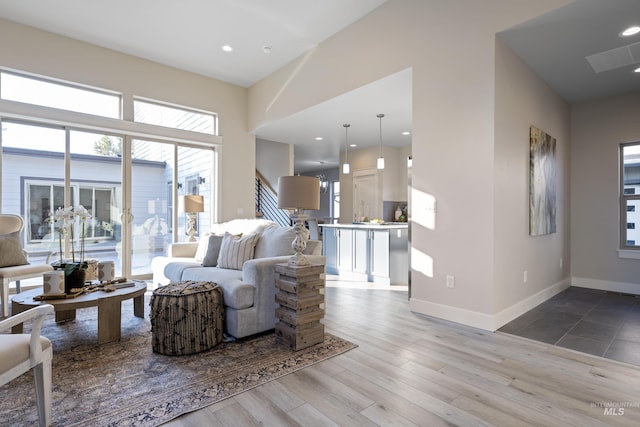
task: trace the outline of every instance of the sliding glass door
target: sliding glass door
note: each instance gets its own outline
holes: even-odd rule
[[[145,279],[151,275],[151,260],[156,256],[165,255],[168,244],[187,240],[185,213],[178,211],[179,199],[182,195],[196,194],[204,196],[205,211],[197,215],[196,236],[201,236],[209,230],[213,216],[214,149],[210,148],[129,138],[123,136],[15,121],[2,121],[2,212],[21,215],[25,222],[23,241],[32,262],[51,262],[61,258],[71,258],[72,250],[80,247],[80,223],[76,225],[72,243],[69,235],[61,235],[49,219],[58,208],[81,205],[90,212],[91,218],[85,222],[85,258],[115,261],[116,275]]]
[[[121,219],[123,202],[122,197],[122,155],[123,137],[115,135],[74,130],[69,130],[70,148],[70,167],[69,206],[82,206],[89,211],[92,217],[85,222],[85,242],[84,246],[85,258],[115,262],[115,275],[122,275],[123,270],[122,259],[119,255],[122,244],[122,223]],[[78,222],[74,238],[73,248],[77,251],[80,246],[81,228]]]
[[[2,121],[1,141],[2,145],[2,213],[20,215],[24,221],[24,247],[29,253],[30,261],[36,263],[45,262],[50,252],[59,252],[58,238],[51,225],[47,220],[56,206],[64,204],[65,170],[65,149],[66,133],[63,127],[37,126],[27,123]]]
[[[141,140],[133,140],[131,146],[131,193],[130,214],[128,218],[131,231],[130,250],[131,273],[135,276],[142,276],[151,274],[151,260],[156,256],[164,255],[166,245],[172,242],[173,206],[173,179],[175,152],[175,148],[173,144]]]

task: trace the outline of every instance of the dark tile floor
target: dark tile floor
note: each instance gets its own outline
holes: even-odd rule
[[[499,331],[599,356],[640,366],[640,296],[576,287],[570,287],[502,327]]]

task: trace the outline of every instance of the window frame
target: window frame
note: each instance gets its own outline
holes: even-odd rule
[[[619,144],[619,250],[622,257],[626,257],[624,253],[631,254],[633,258],[640,257],[640,243],[638,239],[634,239],[635,245],[628,245],[627,230],[629,230],[629,224],[634,223],[636,221],[629,222],[629,213],[638,213],[637,210],[628,210],[629,201],[635,200],[640,202],[640,192],[631,194],[625,190],[625,159],[624,153],[625,148],[635,146],[640,149],[640,141],[624,143]]]

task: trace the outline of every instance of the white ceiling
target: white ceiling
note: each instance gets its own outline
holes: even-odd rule
[[[381,5],[386,0],[279,0],[275,1],[259,0],[39,0],[19,1],[0,0],[0,16],[10,20],[150,60],[246,87],[255,83]],[[224,45],[234,46],[234,51],[228,54],[220,49]],[[270,54],[263,53],[263,46],[271,46]]]
[[[158,0],[30,0],[26,1],[0,0],[0,17],[239,85],[248,87],[383,4],[386,0],[184,0],[180,1]],[[618,37],[619,31],[631,24],[640,25],[640,0],[577,0],[567,6],[502,32],[498,36],[559,94],[571,103],[640,90],[640,74],[633,74],[628,66],[597,73],[591,67],[585,57],[640,42],[640,35],[624,40]],[[379,144],[377,113],[383,113],[383,144],[396,146],[410,143],[410,136],[401,136],[402,131],[411,130],[411,71],[406,70],[257,130],[257,138],[295,144],[296,172],[315,170],[337,165],[338,149],[344,149],[344,122],[350,123],[349,140],[363,147]],[[236,49],[231,53],[223,53],[221,47],[226,43]],[[263,51],[263,46],[271,46],[270,54]],[[324,141],[314,141],[317,136],[323,137]]]
[[[633,25],[640,25],[640,0],[577,0],[571,4],[502,32],[498,36],[559,94],[570,103],[580,102],[640,90],[640,73],[633,73],[633,69],[640,66],[640,60],[604,72],[596,73],[586,58],[606,51],[640,42],[640,34],[627,38],[617,36],[621,31]]]

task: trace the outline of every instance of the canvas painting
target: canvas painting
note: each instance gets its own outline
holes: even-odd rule
[[[556,233],[556,188],[557,184],[556,143],[556,139],[536,127],[530,126],[530,185],[529,220],[530,236],[536,236]]]

